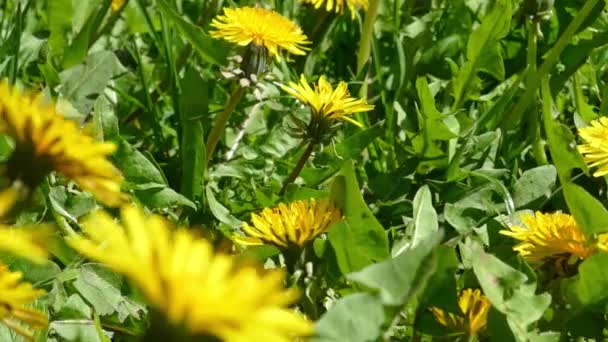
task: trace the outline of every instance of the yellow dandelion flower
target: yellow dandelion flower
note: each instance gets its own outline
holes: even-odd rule
[[[452,331],[465,333],[469,336],[474,336],[485,329],[487,321],[487,316],[491,306],[489,300],[483,295],[479,289],[464,289],[461,294],[458,301],[461,312],[456,314],[452,313],[448,313],[441,309],[435,307],[431,308],[432,313],[437,321],[448,329]]]
[[[564,213],[554,213],[544,214],[537,211],[535,215],[528,214],[520,216],[522,221],[526,227],[516,226],[510,226],[508,230],[501,230],[500,233],[521,241],[521,242],[512,248],[532,263],[538,263],[563,258],[568,258],[570,265],[581,259],[585,259],[597,251],[597,243],[593,241],[589,241],[572,216]]]
[[[608,117],[602,117],[591,122],[591,126],[578,129],[579,136],[586,142],[584,144],[578,145],[578,151],[583,155],[584,159],[589,165],[591,167],[600,167],[592,176],[599,177],[608,174]]]
[[[31,188],[37,186],[49,172],[56,171],[75,181],[82,188],[90,192],[107,205],[118,205],[122,199],[120,188],[122,177],[107,158],[117,148],[113,143],[97,142],[91,137],[82,134],[75,122],[66,119],[56,112],[53,106],[44,104],[40,95],[24,94],[4,81],[0,85],[0,132],[11,136],[15,141],[15,150],[7,164],[6,173],[11,180],[22,182]]]
[[[347,6],[351,14],[351,18],[355,20],[357,10],[360,8],[367,10],[368,6],[368,0],[303,0],[303,3],[308,3],[314,6],[315,9],[324,8],[328,12],[334,12],[340,14],[344,13],[344,8]]]
[[[12,272],[3,265],[0,265],[0,321],[19,334],[27,338],[32,339],[34,335],[20,324],[22,322],[34,327],[42,328],[48,326],[48,320],[44,313],[24,307],[46,293],[42,290],[34,289],[31,284],[21,281],[23,275],[19,272]]]
[[[112,12],[116,12],[120,10],[124,5],[126,2],[126,0],[112,0],[111,5]]]
[[[173,230],[168,223],[159,216],[153,215],[145,216],[141,209],[126,206],[122,211],[122,225],[103,212],[92,213],[83,223],[83,228],[88,237],[76,235],[67,238],[70,245],[87,257],[104,263],[116,271],[124,275],[140,288],[150,304],[176,326],[185,326],[192,335],[213,336],[225,341],[259,341],[263,340],[290,341],[292,337],[312,334],[313,324],[287,307],[297,301],[299,295],[296,289],[284,289],[283,284],[284,275],[281,270],[271,270],[264,272],[254,265],[237,263],[234,257],[219,253],[214,253],[211,244],[205,240],[194,238],[189,231],[182,229]]]
[[[49,242],[51,234],[50,228],[46,226],[42,226],[34,228],[24,227],[12,227],[0,225],[0,251],[6,252],[26,258],[27,258],[35,262],[42,263],[47,259],[48,254],[46,246]]]
[[[301,76],[299,84],[291,82],[286,86],[281,86],[284,90],[304,104],[310,107],[312,111],[312,121],[320,121],[326,119],[330,121],[343,120],[348,121],[358,126],[362,126],[360,123],[350,117],[351,114],[359,112],[366,112],[371,110],[375,107],[369,104],[364,100],[351,97],[346,83],[341,81],[334,91],[331,85],[324,76],[320,77],[313,91],[303,74]]]
[[[271,56],[280,58],[280,51],[284,50],[296,55],[304,55],[307,49],[306,45],[310,43],[300,27],[287,18],[274,11],[262,8],[246,7],[241,8],[224,8],[224,14],[218,16],[212,21],[211,26],[216,30],[210,31],[211,37],[225,40],[241,46],[247,46],[251,44],[265,47]]]
[[[233,238],[235,242],[245,245],[273,244],[280,248],[287,248],[296,246],[302,248],[342,218],[340,210],[327,200],[310,200],[308,201],[297,201],[287,204],[282,203],[274,208],[266,208],[259,214],[252,214],[251,219],[252,226],[244,222],[243,230],[247,236],[235,235]]]

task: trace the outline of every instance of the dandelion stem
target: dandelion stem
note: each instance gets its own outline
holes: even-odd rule
[[[361,34],[361,36],[359,44],[359,48],[357,56],[357,74],[359,74],[369,59],[371,51],[371,40],[372,42],[374,24],[377,16],[380,3],[380,0],[370,0],[368,9],[366,12]]]
[[[315,143],[311,141],[308,144],[306,149],[300,158],[297,164],[284,182],[283,186],[280,192],[280,196],[284,194],[288,185],[294,181],[299,175],[303,168],[306,162],[309,158],[313,151],[315,146]]]
[[[530,117],[530,133],[532,137],[532,153],[536,161],[540,165],[547,165],[548,163],[543,141],[541,136],[540,119],[540,115],[534,105],[534,109]],[[528,35],[528,41],[527,60],[529,75],[534,75],[537,70],[537,56],[538,22],[534,21],[530,21],[527,23]]]
[[[236,106],[242,97],[244,93],[245,89],[241,86],[237,86],[237,87],[230,96],[227,101],[223,111],[216,119],[207,139],[206,146],[206,157],[208,161],[212,155],[223,132],[230,116],[236,107]]]

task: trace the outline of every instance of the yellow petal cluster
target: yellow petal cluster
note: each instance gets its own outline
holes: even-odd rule
[[[251,225],[244,223],[243,230],[247,236],[235,235],[233,241],[245,245],[252,245],[271,244],[280,248],[297,247],[301,248],[329,229],[332,225],[340,220],[342,216],[340,210],[327,200],[310,200],[306,201],[297,201],[286,204],[282,203],[274,208],[264,208],[260,214],[251,214]]]
[[[598,170],[594,172],[593,176],[598,177],[608,174],[608,117],[603,117],[592,121],[588,127],[580,128],[578,131],[579,136],[586,142],[578,146],[578,151],[583,155],[585,162],[589,164],[590,167],[598,167]]]
[[[351,97],[346,83],[341,81],[334,90],[331,85],[327,80],[325,76],[321,76],[313,89],[309,84],[304,75],[301,74],[300,83],[289,82],[288,86],[281,86],[284,90],[304,104],[311,108],[313,120],[327,119],[331,121],[340,120],[346,120],[358,126],[363,126],[358,122],[348,116],[354,113],[370,111],[375,107],[369,104],[363,99],[359,99]]]
[[[24,227],[13,227],[0,225],[0,251],[6,252],[26,258],[36,262],[41,263],[47,259],[48,255],[46,247],[49,242],[51,233],[50,227],[42,226],[34,228]]]
[[[112,0],[111,5],[112,12],[116,12],[120,10],[124,5],[126,2],[126,0]]]
[[[0,321],[19,334],[27,338],[32,338],[33,336],[31,332],[23,327],[20,323],[25,323],[33,327],[45,327],[49,324],[45,314],[25,307],[41,296],[46,293],[42,290],[34,289],[31,284],[22,281],[23,274],[19,272],[11,272],[5,265],[0,265]]]
[[[450,313],[435,307],[431,308],[431,311],[437,321],[451,331],[464,333],[470,336],[474,336],[485,329],[487,322],[487,316],[491,306],[489,300],[483,295],[479,289],[464,289],[461,294],[458,301],[461,313]]]
[[[56,171],[73,180],[83,189],[89,191],[105,204],[113,206],[119,204],[122,199],[120,188],[122,177],[107,158],[117,148],[113,143],[97,142],[93,138],[82,133],[74,121],[68,120],[55,111],[54,106],[43,103],[40,95],[24,94],[4,81],[0,85],[0,132],[11,136],[15,141],[15,150],[7,164],[7,176],[14,181],[20,181],[33,188],[50,172]]]
[[[150,304],[176,326],[183,326],[193,335],[214,336],[224,341],[290,341],[293,337],[310,335],[313,328],[312,323],[287,307],[297,301],[299,295],[296,289],[284,289],[283,284],[284,275],[281,270],[264,271],[255,265],[238,263],[232,256],[214,252],[210,243],[205,240],[195,238],[188,230],[174,229],[160,216],[144,214],[142,210],[134,207],[124,207],[122,211],[122,225],[103,212],[93,213],[82,223],[87,236],[74,235],[68,239],[70,245],[89,258],[106,264],[117,272],[124,275],[140,288]]]
[[[570,264],[588,257],[595,253],[598,249],[607,249],[608,247],[602,243],[608,236],[602,235],[596,240],[591,240],[587,238],[574,219],[571,215],[558,212],[545,214],[537,211],[535,215],[527,214],[520,217],[525,227],[514,225],[509,227],[509,230],[501,230],[500,233],[518,240],[521,242],[512,248],[532,263],[540,263],[561,258],[567,258]]]
[[[356,17],[356,13],[359,8],[364,8],[362,9],[367,10],[368,6],[368,0],[303,0],[303,3],[308,3],[314,6],[315,9],[324,8],[328,12],[333,12],[341,14],[344,12],[344,8],[347,6],[351,14],[351,18],[353,19]]]
[[[300,27],[296,24],[287,18],[274,11],[262,8],[246,7],[239,8],[224,8],[224,14],[218,16],[212,21],[211,26],[216,30],[210,31],[211,37],[225,40],[241,46],[245,46],[252,44],[265,47],[271,56],[279,58],[282,50],[287,51],[295,55],[304,55],[307,49],[306,45],[310,43]]]

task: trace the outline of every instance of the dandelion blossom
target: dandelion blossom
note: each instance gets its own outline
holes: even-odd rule
[[[176,327],[184,326],[191,335],[213,336],[223,341],[258,341],[270,339],[274,341],[291,341],[293,337],[311,335],[313,324],[287,307],[297,301],[299,295],[296,289],[285,289],[283,285],[284,273],[280,270],[263,271],[255,265],[239,263],[231,256],[214,252],[210,243],[205,240],[194,238],[189,231],[182,229],[170,229],[170,225],[158,215],[145,215],[141,210],[134,207],[125,207],[122,211],[122,225],[103,212],[92,213],[82,224],[87,236],[76,235],[69,238],[69,242],[77,251],[90,258],[106,264],[111,268],[124,275],[140,288],[150,304]]]
[[[584,159],[589,165],[591,167],[599,167],[592,176],[599,177],[608,174],[608,117],[603,117],[592,121],[589,127],[580,128],[578,132],[579,136],[586,142],[584,144],[578,145],[578,151],[583,155]]]
[[[368,6],[368,0],[303,0],[304,3],[308,3],[314,6],[315,9],[324,8],[328,12],[334,12],[340,14],[344,13],[344,8],[347,6],[351,14],[351,18],[355,20],[356,13],[359,8],[364,8],[362,9],[367,10]]]
[[[366,112],[371,110],[375,107],[369,104],[363,99],[359,99],[351,97],[346,83],[341,81],[334,90],[331,85],[324,76],[320,77],[317,84],[312,89],[304,75],[301,76],[299,84],[292,82],[281,88],[312,109],[312,121],[319,121],[328,120],[332,122],[339,120],[343,120],[348,121],[358,126],[362,125],[350,117],[351,114],[359,112]]]
[[[588,240],[572,216],[564,213],[554,213],[544,214],[537,211],[535,215],[527,214],[520,217],[525,227],[515,225],[509,227],[509,230],[501,230],[500,233],[520,241],[520,243],[513,247],[521,256],[533,263],[541,263],[547,261],[566,257],[571,265],[578,260],[585,259],[597,251],[597,242]]]
[[[66,119],[55,111],[54,107],[43,103],[40,95],[24,94],[4,81],[0,85],[0,132],[11,136],[15,141],[15,148],[6,168],[6,174],[13,182],[21,182],[31,188],[36,187],[49,172],[56,171],[73,180],[82,188],[90,192],[107,205],[117,205],[122,199],[120,188],[122,177],[107,158],[116,148],[113,143],[99,142],[81,132],[75,122]]]
[[[49,243],[51,232],[49,227],[44,226],[32,228],[26,227],[12,227],[0,225],[0,251],[6,252],[26,258],[36,262],[41,263],[45,261],[48,255],[48,252],[46,246]]]
[[[281,49],[287,51],[295,55],[304,55],[307,49],[306,45],[310,43],[300,27],[290,20],[274,11],[262,8],[246,7],[241,8],[224,8],[224,14],[218,16],[212,21],[211,26],[216,30],[210,31],[210,35],[215,38],[224,39],[232,43],[242,46],[247,46],[251,44],[265,47],[271,56],[279,58]]]
[[[479,289],[464,289],[461,294],[458,301],[461,313],[448,313],[441,309],[435,307],[431,308],[432,313],[437,321],[451,331],[465,333],[469,336],[474,336],[485,329],[487,322],[487,316],[491,306],[489,300],[483,295]]]
[[[17,333],[29,339],[33,338],[32,332],[24,328],[20,323],[24,323],[37,328],[42,328],[48,326],[48,320],[44,313],[25,307],[44,294],[43,290],[34,289],[31,284],[22,281],[23,274],[19,272],[11,272],[5,265],[0,265],[0,321]]]
[[[123,7],[127,0],[112,0],[111,5],[112,12],[114,13],[118,11]]]
[[[282,203],[274,208],[266,208],[259,214],[252,214],[251,219],[251,225],[244,223],[243,230],[247,236],[235,235],[234,240],[238,243],[245,245],[252,245],[271,244],[281,248],[296,246],[302,248],[342,218],[340,210],[327,200],[310,200],[308,201],[297,201],[287,204]]]

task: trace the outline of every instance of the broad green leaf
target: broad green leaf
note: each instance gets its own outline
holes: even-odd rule
[[[477,76],[477,72],[484,72],[499,80],[504,79],[505,72],[499,40],[505,37],[509,32],[511,21],[511,0],[499,0],[494,3],[493,9],[482,20],[481,24],[470,36],[467,45],[467,60],[453,80],[453,84],[455,103],[454,108],[459,108],[463,101],[466,100],[471,84]]]
[[[386,305],[396,306],[405,304],[415,288],[419,285],[415,283],[418,273],[423,270],[422,266],[427,259],[432,253],[435,248],[440,242],[443,235],[442,232],[438,231],[429,236],[414,248],[405,251],[393,258],[367,267],[359,271],[347,275],[347,279],[363,285],[368,288],[378,292],[382,301]]]
[[[355,293],[342,298],[333,305],[329,311],[324,314],[316,324],[316,337],[311,340],[315,342],[337,342],[341,341],[358,342],[363,342],[376,341],[382,332],[381,328],[385,320],[384,308],[379,299],[372,295],[364,293]]]
[[[184,38],[188,41],[207,63],[214,64],[222,64],[226,57],[228,49],[219,48],[221,42],[211,38],[200,28],[186,21],[163,0],[159,0],[156,2],[158,7],[177,28],[182,34]]]
[[[72,294],[58,312],[55,313],[54,320],[50,323],[49,328],[50,333],[58,336],[68,341],[80,341],[101,342],[92,321],[88,320],[92,318],[92,310],[78,294]],[[83,324],[82,320],[86,322]]]
[[[127,181],[133,184],[136,189],[138,184],[148,184],[152,183],[157,185],[158,188],[166,185],[165,178],[157,168],[155,164],[146,158],[145,156],[123,139],[121,137],[118,141],[118,148],[113,157],[116,166],[121,170]]]
[[[456,275],[459,265],[458,257],[454,248],[440,245],[435,250],[435,257],[432,266],[432,275],[428,282],[428,285],[421,298],[421,302],[428,306],[435,306],[451,312],[458,312],[459,308],[457,298]]]
[[[119,126],[118,119],[114,113],[114,109],[106,97],[100,95],[95,102],[93,114],[93,118],[95,126],[98,131],[97,137],[99,140],[112,141],[118,140],[119,136]]]
[[[412,239],[411,247],[415,247],[421,242],[426,240],[430,236],[436,233],[439,228],[437,218],[437,214],[432,204],[432,195],[427,185],[425,185],[419,189],[414,198],[413,204],[414,232]]]
[[[367,206],[361,194],[355,173],[353,162],[348,160],[344,165],[331,186],[331,196],[337,207],[341,209],[344,217],[343,223],[335,226],[329,231],[329,240],[336,253],[341,270],[345,274],[358,270],[374,262],[382,260],[389,256],[388,240],[383,227],[377,220]],[[348,263],[343,257],[350,259]]]
[[[186,197],[167,186],[160,188],[152,188],[134,191],[135,194],[140,201],[148,208],[166,208],[178,206],[183,206],[188,207],[194,210],[197,208],[196,204],[191,201]]]
[[[206,168],[205,159],[205,146],[203,126],[200,118],[206,118],[208,115],[208,93],[207,84],[194,69],[190,68],[186,71],[185,76],[182,81],[181,90],[182,88],[180,111],[182,132],[180,149],[182,161],[181,193],[193,201],[201,201],[204,187],[203,182]]]
[[[600,304],[605,304],[608,297],[608,293],[606,290],[608,287],[608,271],[605,266],[608,265],[608,254],[604,253],[597,253],[581,263],[578,269],[579,273],[574,278],[567,279],[562,282],[562,290],[569,304],[574,306],[575,310],[583,307],[596,306]]]
[[[62,56],[67,45],[67,41],[68,33],[70,33],[72,28],[72,0],[56,0],[54,1],[47,1],[45,2],[48,17],[50,34],[48,41],[50,50],[51,57]]]
[[[536,295],[536,284],[529,282],[528,277],[524,274],[511,267],[494,256],[481,251],[473,262],[473,269],[484,293],[489,299],[493,307],[507,316],[508,323],[516,337],[524,337],[528,335],[531,325],[540,319],[551,302],[551,296],[547,293]]]
[[[111,79],[125,71],[120,62],[113,52],[104,50],[90,54],[87,58],[85,63],[77,65],[60,73],[61,87],[60,91],[63,96],[70,101],[73,105],[81,114],[85,114],[89,113],[97,96],[101,94],[108,84]]]
[[[549,198],[552,192],[555,187],[557,175],[556,168],[552,165],[544,165],[525,171],[522,175],[516,182],[513,187],[513,200],[516,208],[522,208],[527,206],[539,199],[544,198]]]
[[[591,237],[598,233],[602,233],[608,231],[608,212],[601,202],[594,197],[581,187],[572,183],[568,183],[563,186],[564,196],[570,212],[578,224],[587,236]]]
[[[80,269],[80,275],[73,284],[75,288],[83,297],[88,302],[92,305],[96,313],[103,316],[117,313],[119,322],[123,322],[129,316],[138,319],[145,310],[143,306],[139,305],[122,295],[120,290],[122,285],[122,279],[117,275],[106,268],[98,264],[85,264]]]
[[[215,218],[221,222],[230,226],[233,228],[241,226],[241,221],[231,215],[230,211],[224,206],[216,199],[211,187],[207,186],[206,189],[206,198],[210,209]]]
[[[426,77],[419,77],[416,81],[416,88],[421,107],[418,112],[419,116],[419,125],[425,140],[429,142],[437,140],[448,140],[458,137],[455,133],[450,130],[444,121],[447,117],[440,113],[436,108],[434,99],[429,87]]]
[[[571,173],[574,169],[579,168],[587,172],[587,167],[581,155],[576,150],[576,142],[569,128],[555,120],[553,116],[553,102],[548,83],[545,79],[542,84],[541,90],[543,105],[543,117],[544,127],[552,160],[556,167],[561,183],[565,184],[569,182],[571,178]]]

